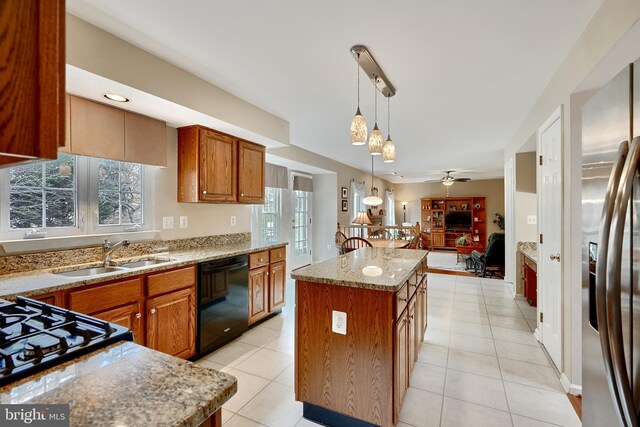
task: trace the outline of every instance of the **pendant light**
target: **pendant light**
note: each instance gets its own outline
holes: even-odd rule
[[[374,127],[370,135],[368,144],[369,152],[372,156],[381,155],[383,151],[383,147],[384,143],[383,136],[377,125],[377,96],[378,90],[376,85],[377,81],[377,77],[374,77],[374,85],[375,113],[375,122]]]
[[[381,205],[383,201],[377,194],[377,190],[374,186],[373,176],[373,162],[374,158],[375,157],[371,156],[372,163],[371,186],[371,195],[363,199],[363,203],[368,206],[377,206]]]
[[[396,154],[395,151],[395,145],[390,136],[390,97],[388,97],[388,137],[384,145],[382,150],[383,160],[384,163],[391,163],[395,161]]]
[[[357,71],[358,93],[358,104],[356,114],[352,120],[350,129],[351,145],[364,145],[367,140],[367,136],[368,130],[366,121],[364,117],[361,113],[359,108],[360,92],[360,55],[358,52],[357,57],[358,58],[357,65]]]

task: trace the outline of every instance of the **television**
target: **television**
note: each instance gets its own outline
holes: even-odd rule
[[[447,231],[470,231],[472,228],[472,218],[471,211],[447,211],[445,214],[445,225]]]

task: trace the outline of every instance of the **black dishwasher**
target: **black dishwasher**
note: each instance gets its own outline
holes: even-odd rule
[[[197,302],[198,300],[197,321],[196,354],[193,359],[199,358],[229,342],[240,335],[248,329],[248,255],[242,255],[234,257],[200,263],[198,269]]]

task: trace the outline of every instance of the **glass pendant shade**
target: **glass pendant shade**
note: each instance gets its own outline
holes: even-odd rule
[[[363,203],[368,206],[378,206],[382,204],[383,200],[379,197],[372,194],[373,195],[368,196],[363,199]]]
[[[396,154],[395,149],[395,145],[393,141],[391,139],[389,135],[386,142],[385,142],[382,150],[383,160],[384,163],[391,163],[395,161]]]
[[[358,107],[356,114],[352,120],[350,129],[351,143],[353,145],[364,145],[367,140],[368,129],[366,121],[364,117]]]
[[[384,143],[383,140],[383,136],[376,123],[370,135],[368,145],[369,151],[371,155],[381,155],[383,152],[383,147]]]

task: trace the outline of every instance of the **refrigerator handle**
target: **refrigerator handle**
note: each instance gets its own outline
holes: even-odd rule
[[[612,218],[621,175],[624,167],[629,148],[628,140],[620,144],[615,162],[612,169],[604,199],[600,225],[596,267],[596,285],[595,294],[596,314],[600,341],[604,362],[607,380],[611,395],[616,406],[618,414],[622,414],[622,405],[618,393],[618,387],[614,371],[609,341],[609,327],[607,321],[606,303],[608,246],[610,235]]]
[[[610,239],[611,247],[607,262],[606,310],[610,350],[617,389],[622,410],[623,424],[628,427],[635,427],[639,426],[630,381],[626,365],[622,326],[621,291],[621,279],[623,240],[627,209],[632,193],[632,189],[640,157],[640,137],[635,137],[631,144],[621,177],[614,207]]]

